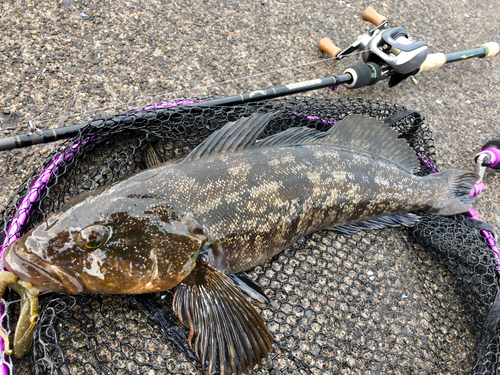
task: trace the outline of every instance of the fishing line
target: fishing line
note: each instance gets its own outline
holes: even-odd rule
[[[217,86],[227,85],[234,82],[248,79],[285,71],[302,67],[314,65],[336,59],[329,57],[311,62],[278,69],[236,78],[203,86],[199,86],[181,90],[168,92],[156,95],[151,97],[141,98],[132,101],[119,103],[115,105],[93,109],[86,111],[37,121],[32,121],[32,124],[26,123],[14,127],[0,128],[0,130],[14,130],[27,127],[32,127],[35,122],[38,126],[44,123],[65,119],[68,119],[100,111],[108,110],[145,101],[153,101],[158,98],[175,95],[196,90],[201,90]],[[363,53],[366,51],[360,51],[349,54],[349,56],[354,55],[358,55]],[[34,128],[36,131],[36,124]]]

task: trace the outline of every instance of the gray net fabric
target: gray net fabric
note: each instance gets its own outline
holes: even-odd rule
[[[424,215],[417,226],[408,230],[396,228],[360,232],[350,236],[326,230],[303,239],[274,258],[248,272],[280,306],[276,309],[254,303],[275,338],[272,355],[254,374],[404,374],[459,373],[496,374],[499,366],[500,347],[499,330],[481,331],[497,293],[498,279],[493,255],[477,228],[472,228],[463,216],[446,218]],[[329,99],[300,98],[296,97],[230,107],[174,107],[134,113],[92,122],[93,126],[84,129],[77,140],[68,141],[69,147],[79,141],[81,145],[49,181],[29,219],[27,230],[41,221],[51,212],[60,208],[69,197],[111,182],[145,168],[143,149],[149,142],[165,160],[183,157],[212,132],[228,122],[258,112],[279,112],[272,128],[266,130],[264,136],[295,126],[310,126],[324,131],[346,115],[358,113],[384,120],[405,110],[401,106],[357,98]],[[199,365],[186,348],[186,331],[171,312],[172,290],[146,296],[72,295],[50,293],[40,297],[40,315],[33,352],[21,360],[13,360],[14,369],[20,374],[201,374]],[[419,174],[431,173],[434,157],[432,136],[424,119],[416,112],[408,112],[399,119],[393,116],[393,125],[422,158]],[[0,227],[3,236],[19,202],[39,173],[39,168],[21,185],[0,216]],[[17,303],[9,304],[9,320],[15,319]],[[56,154],[48,157],[41,165],[46,166]]]

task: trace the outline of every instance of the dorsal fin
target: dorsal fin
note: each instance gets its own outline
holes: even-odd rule
[[[391,161],[409,172],[417,171],[420,165],[419,161],[415,154],[415,152],[407,143],[404,139],[398,137],[399,133],[382,122],[372,118],[360,115],[351,115],[341,120],[327,132],[325,136],[315,143],[322,143],[335,145],[335,146],[374,155],[386,160]]]
[[[305,127],[294,127],[268,137],[258,142],[255,146],[260,148],[265,147],[270,147],[279,145],[282,146],[290,146],[306,144],[315,143],[320,139],[324,137],[326,133],[318,131],[317,130]]]
[[[247,148],[252,147],[257,139],[269,122],[275,115],[275,113],[267,113],[263,114],[255,114],[250,117],[245,117],[240,119],[235,122],[229,122],[221,129],[211,135],[203,142],[194,149],[186,158],[183,162],[188,162],[218,153],[241,151]]]
[[[340,121],[327,132],[321,132],[305,127],[295,127],[266,138],[256,143],[257,139],[272,118],[276,114],[271,113],[267,114],[255,114],[247,118],[242,118],[235,122],[228,123],[221,129],[213,134],[191,152],[184,161],[187,162],[218,153],[241,151],[252,147],[295,146],[311,144],[326,144],[345,149],[373,155],[392,162],[411,173],[418,170],[420,164],[413,150],[404,139],[398,137],[398,133],[383,122],[361,115],[351,115]]]

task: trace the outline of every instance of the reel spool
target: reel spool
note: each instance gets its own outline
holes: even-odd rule
[[[408,35],[403,27],[395,27],[382,31],[376,29],[373,36],[370,39],[368,43],[363,49],[365,50],[362,55],[362,58],[365,63],[374,62],[382,66],[387,65],[397,73],[402,74],[408,74],[418,70],[428,55],[428,45],[423,41],[413,41]]]

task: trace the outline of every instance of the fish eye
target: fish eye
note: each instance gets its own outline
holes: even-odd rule
[[[109,237],[110,233],[110,229],[103,225],[90,225],[78,233],[79,242],[86,248],[89,249],[94,249],[98,248],[104,244]]]
[[[84,245],[87,249],[88,248],[92,249],[100,247],[104,242],[104,240],[103,238],[99,238],[99,239],[92,240],[85,243]]]

